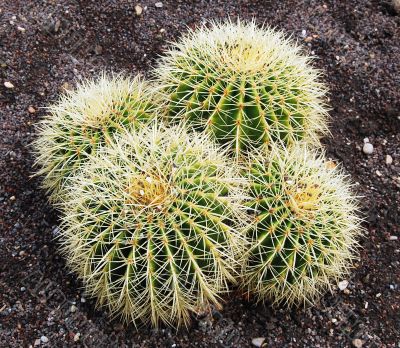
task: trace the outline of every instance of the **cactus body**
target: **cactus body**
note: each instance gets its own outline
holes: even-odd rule
[[[253,157],[248,173],[248,178],[251,183],[251,194],[252,199],[249,203],[254,215],[248,234],[252,242],[252,246],[242,260],[244,265],[243,276],[249,292],[255,294],[259,300],[271,300],[276,303],[285,303],[290,306],[305,303],[312,303],[334,281],[345,275],[355,255],[356,239],[360,232],[359,221],[355,199],[343,174],[330,162],[326,162],[323,157],[310,152],[301,146],[297,146],[290,153],[286,150],[273,150],[268,160],[264,154]]]
[[[320,134],[326,131],[326,111],[323,100],[325,88],[319,81],[319,72],[309,65],[310,58],[300,54],[300,48],[280,33],[269,28],[259,28],[253,23],[213,23],[210,28],[204,27],[186,34],[181,41],[175,44],[161,61],[155,73],[162,87],[162,93],[169,102],[166,108],[166,118],[175,123],[183,119],[192,123],[196,129],[209,131],[221,143],[230,145],[236,153],[278,140],[290,145],[294,142],[301,139],[317,145]]]
[[[49,107],[49,114],[38,125],[38,139],[33,143],[37,158],[36,163],[40,168],[37,174],[44,176],[43,185],[51,194],[51,199],[57,201],[67,178],[86,161],[88,155],[93,155],[99,147],[110,142],[114,133],[148,122],[153,118],[155,108],[152,102],[152,94],[151,89],[147,82],[143,81],[138,77],[132,79],[117,75],[112,76],[102,75],[99,79],[85,81],[79,84],[76,90],[68,92],[60,98],[58,102]]]
[[[150,322],[156,327],[160,322],[173,325],[188,324],[191,312],[207,310],[210,304],[219,305],[219,295],[227,290],[227,282],[233,280],[236,253],[244,247],[243,238],[238,234],[243,219],[240,215],[241,190],[237,172],[224,161],[225,154],[206,137],[189,135],[181,126],[170,128],[156,125],[116,138],[115,143],[102,149],[69,184],[71,194],[65,204],[62,237],[64,250],[70,265],[82,278],[89,294],[98,297],[99,304],[107,306],[111,313],[120,314],[127,320],[136,324]]]

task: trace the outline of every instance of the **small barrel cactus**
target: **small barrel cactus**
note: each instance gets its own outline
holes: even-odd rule
[[[138,76],[132,79],[121,75],[109,75],[103,74],[99,79],[82,81],[74,91],[70,91],[61,96],[60,100],[53,105],[49,107],[49,113],[38,125],[38,138],[33,144],[37,159],[36,163],[40,168],[37,174],[44,176],[43,185],[51,194],[51,199],[57,202],[66,178],[84,163],[88,155],[92,155],[97,151],[98,147],[107,143],[112,139],[113,134],[127,128],[134,127],[140,124],[149,122],[154,116],[155,107],[152,100],[153,96],[152,87]]]
[[[357,216],[357,207],[355,198],[350,191],[351,185],[347,183],[345,175],[332,163],[299,145],[291,151],[273,149],[269,157],[260,154],[251,159],[247,175],[250,182],[250,194],[252,198],[248,204],[252,211],[254,218],[248,232],[252,245],[242,260],[244,266],[243,277],[249,293],[262,301],[266,299],[289,306],[310,303],[316,300],[325,289],[330,288],[330,284],[346,274],[356,254],[357,238],[360,232],[360,220]]]
[[[327,131],[326,119],[327,114],[324,102],[326,89],[319,79],[320,72],[309,65],[310,57],[301,55],[301,49],[281,33],[266,27],[258,28],[254,22],[246,23],[229,21],[222,23],[212,23],[210,28],[204,26],[183,36],[182,40],[174,45],[160,61],[155,74],[160,83],[162,94],[169,101],[166,107],[166,118],[172,122],[189,121],[196,129],[209,131],[221,143],[230,145],[236,154],[278,140],[290,145],[300,139],[313,144],[319,144],[319,135]]]
[[[238,274],[237,254],[245,247],[244,239],[240,234],[244,219],[241,212],[245,211],[240,202],[243,197],[241,179],[235,168],[225,161],[225,154],[205,136],[188,134],[182,125],[169,128],[155,124],[115,138],[115,142],[101,150],[76,176],[69,179],[68,186],[71,194],[63,205],[64,216],[61,238],[68,263],[84,281],[88,293],[98,298],[98,303],[107,307],[111,313],[122,316],[125,320],[137,324],[151,322],[155,327],[160,323],[173,325],[188,324],[190,320],[190,313],[208,310],[210,305],[219,306],[219,295],[228,290],[227,283],[234,280],[234,274]]]

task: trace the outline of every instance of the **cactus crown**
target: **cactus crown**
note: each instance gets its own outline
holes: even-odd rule
[[[126,128],[134,127],[142,123],[147,123],[154,117],[155,109],[153,102],[153,96],[150,85],[138,76],[133,79],[119,75],[109,75],[103,74],[96,80],[87,80],[80,83],[74,91],[69,91],[61,97],[59,101],[48,108],[50,113],[38,124],[38,138],[33,144],[37,157],[36,164],[41,168],[36,175],[44,175],[44,187],[52,193],[51,199],[56,200],[62,189],[65,179],[85,161],[88,155],[93,154],[97,151],[98,147],[110,142],[114,133],[119,132]]]
[[[224,161],[225,153],[203,136],[188,134],[182,126],[168,128],[156,124],[115,138],[115,142],[104,148],[74,177],[69,179],[70,195],[63,205],[64,215],[62,233],[63,249],[71,266],[83,279],[89,294],[98,297],[99,304],[108,306],[111,313],[121,313],[124,319],[135,324],[151,321],[155,327],[161,322],[169,324],[188,324],[191,312],[206,310],[210,304],[218,305],[219,295],[227,290],[227,281],[233,281],[235,258],[244,246],[243,238],[238,234],[244,221],[240,202],[243,196],[238,172]]]
[[[228,21],[223,23],[212,23],[210,28],[204,26],[185,35],[179,43],[175,43],[161,60],[155,74],[163,87],[162,93],[169,102],[166,109],[166,116],[168,120],[175,122],[183,119],[189,121],[198,129],[210,132],[220,142],[231,146],[237,155],[244,150],[270,143],[278,140],[290,145],[300,139],[319,145],[319,135],[327,131],[325,105],[323,99],[327,89],[318,81],[320,72],[309,65],[311,57],[303,56],[299,47],[281,33],[267,27],[259,28],[254,22],[246,23],[238,21],[236,24]]]
[[[254,221],[247,234],[252,241],[252,247],[242,260],[244,264],[243,273],[248,290],[255,293],[259,300],[271,299],[276,303],[285,303],[289,305],[304,303],[312,303],[324,289],[329,288],[332,281],[337,280],[347,272],[355,256],[356,240],[360,232],[360,220],[357,216],[357,205],[345,177],[339,169],[332,168],[332,163],[326,162],[323,156],[319,156],[299,145],[290,151],[273,149],[268,160],[264,154],[259,154],[250,160],[251,164],[248,171],[248,177],[251,182],[250,191],[252,198],[248,205],[254,212]]]

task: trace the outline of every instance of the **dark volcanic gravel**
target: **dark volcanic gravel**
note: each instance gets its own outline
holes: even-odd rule
[[[400,18],[388,0],[264,0],[162,1],[162,7],[154,1],[141,1],[142,15],[136,15],[136,0],[43,1],[0,0],[0,347],[73,347],[251,347],[253,338],[264,337],[267,347],[378,347],[400,347],[400,237],[399,217],[400,195]],[[103,69],[132,72],[147,71],[165,48],[167,41],[177,38],[187,26],[192,27],[205,20],[228,17],[258,20],[285,30],[305,45],[306,49],[317,57],[315,65],[323,69],[331,92],[332,137],[325,140],[329,157],[342,163],[357,184],[366,218],[360,261],[353,272],[346,290],[327,295],[314,308],[288,311],[247,303],[238,296],[231,296],[224,309],[207,319],[195,319],[191,328],[179,331],[142,329],[138,332],[108,319],[106,313],[94,310],[93,300],[85,300],[80,284],[66,269],[53,238],[57,232],[58,216],[48,204],[37,178],[31,178],[33,159],[28,145],[34,139],[33,126],[45,112],[42,108],[82,76],[90,76]],[[372,155],[362,153],[363,141],[367,136],[375,148]],[[392,164],[386,164],[387,154],[393,159]],[[15,88],[6,88],[5,82],[11,82]]]

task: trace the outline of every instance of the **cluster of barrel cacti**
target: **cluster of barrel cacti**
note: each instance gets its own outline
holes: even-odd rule
[[[320,72],[311,66],[311,59],[302,53],[300,47],[282,33],[267,27],[259,27],[253,22],[226,22],[208,24],[188,32],[161,57],[149,80],[104,74],[99,78],[80,83],[74,92],[69,92],[49,108],[49,113],[38,126],[38,137],[34,144],[38,174],[44,177],[43,184],[62,216],[60,244],[69,266],[82,280],[87,292],[111,313],[137,325],[141,323],[180,325],[188,325],[192,316],[222,306],[226,293],[235,289],[252,299],[290,306],[315,302],[319,295],[347,273],[356,255],[357,239],[361,229],[356,199],[351,190],[351,184],[338,166],[325,158],[319,140],[327,131],[326,89],[320,79]]]

